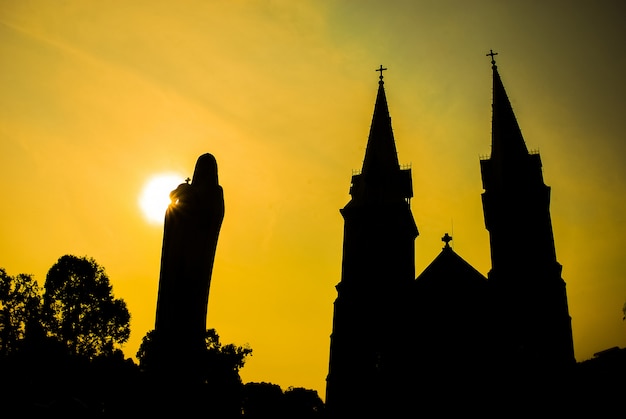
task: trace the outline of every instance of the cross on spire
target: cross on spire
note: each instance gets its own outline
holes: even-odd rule
[[[447,233],[445,233],[441,240],[444,242],[445,242],[445,247],[449,247],[449,242],[452,241],[452,236],[451,236]]]
[[[383,68],[383,67],[381,64],[380,67],[374,71],[380,72],[379,80],[380,79],[382,82],[383,78],[383,71],[386,71],[387,69],[388,68]]]
[[[490,53],[487,53],[486,56],[491,56],[491,62],[492,66],[495,66],[496,63],[494,57],[495,55],[499,55],[498,54],[496,51],[494,54],[493,50],[490,49]]]

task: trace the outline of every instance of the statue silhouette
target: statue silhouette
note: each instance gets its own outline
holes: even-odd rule
[[[164,368],[171,373],[186,375],[191,374],[205,347],[204,341],[209,291],[218,237],[224,214],[224,201],[222,188],[218,182],[217,164],[213,155],[206,153],[198,158],[191,183],[183,183],[170,193],[171,202],[165,213],[165,219],[155,328],[159,348],[160,368]]]

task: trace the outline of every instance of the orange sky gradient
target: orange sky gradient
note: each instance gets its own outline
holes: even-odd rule
[[[138,205],[143,186],[155,175],[169,172],[191,177],[197,157],[206,152],[216,155],[226,206],[211,285],[207,326],[216,328],[224,343],[249,344],[254,351],[241,372],[242,379],[315,389],[324,398],[335,286],[340,281],[343,222],[338,210],[348,202],[351,171],[361,169],[376,94],[379,64],[386,66],[385,85],[400,162],[412,165],[414,194],[411,207],[421,235],[416,240],[416,275],[440,253],[443,233],[453,234],[455,251],[486,276],[490,266],[488,236],[483,220],[479,158],[490,154],[491,90],[490,48],[497,52],[498,67],[529,149],[541,151],[545,183],[553,188],[551,208],[557,254],[567,286],[577,361],[588,359],[596,352],[614,346],[626,347],[626,327],[621,310],[626,300],[626,82],[626,28],[622,20],[626,7],[619,1],[378,1],[363,0],[181,1],[0,0],[0,184],[5,200],[0,209],[0,265],[11,275],[31,273],[43,287],[47,270],[64,254],[93,257],[108,273],[116,297],[125,299],[132,316],[130,341],[123,347],[127,357],[134,357],[143,336],[154,327],[163,225],[147,222]]]

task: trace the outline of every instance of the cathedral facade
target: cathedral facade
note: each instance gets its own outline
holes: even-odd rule
[[[416,277],[414,243],[419,233],[410,208],[412,189],[411,170],[400,167],[387,103],[381,65],[376,101],[361,173],[352,176],[349,202],[340,212],[344,219],[344,234],[341,279],[336,288],[325,404],[331,417],[396,417],[414,413],[417,407],[437,395],[466,394],[480,384],[491,385],[517,382],[521,373],[532,371],[558,376],[575,363],[570,319],[564,282],[556,255],[549,208],[550,188],[543,183],[540,155],[528,152],[491,52],[493,76],[492,151],[490,158],[479,161],[484,191],[482,195],[485,223],[490,239],[492,268],[486,277],[459,256],[449,245],[450,237],[445,233],[443,250],[428,267]]]

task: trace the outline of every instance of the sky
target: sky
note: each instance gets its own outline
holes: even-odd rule
[[[139,201],[146,184],[157,175],[192,176],[197,157],[209,151],[216,157],[226,208],[211,282],[207,326],[216,329],[223,342],[249,346],[254,350],[241,371],[242,380],[314,389],[324,398],[336,284],[340,281],[343,223],[339,210],[348,202],[351,172],[361,168],[376,95],[380,64],[386,67],[385,86],[400,163],[412,166],[414,195],[411,206],[420,234],[416,241],[416,275],[442,251],[441,236],[451,233],[455,251],[486,276],[490,268],[488,237],[482,213],[479,159],[491,153],[491,49],[529,149],[540,151],[545,183],[552,188],[551,212],[558,261],[563,265],[577,361],[582,361],[607,348],[626,345],[626,326],[621,309],[626,301],[626,82],[626,26],[622,23],[626,6],[620,1],[387,0],[266,0],[92,1],[0,0],[0,187],[6,200],[0,208],[0,265],[9,275],[32,274],[42,287],[49,269],[64,254],[92,257],[106,269],[116,298],[124,298],[131,314],[131,337],[122,350],[133,358],[144,335],[154,327],[163,224],[146,219]]]

